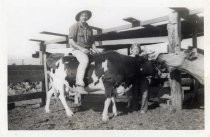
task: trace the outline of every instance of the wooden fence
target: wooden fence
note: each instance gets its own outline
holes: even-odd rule
[[[104,30],[100,28],[94,27],[92,28],[97,31],[97,36],[106,35],[110,37],[103,38],[99,38],[95,40],[99,42],[99,46],[106,46],[102,44],[105,40],[108,45],[125,44],[131,44],[130,40],[132,37],[134,43],[141,43],[147,39],[144,37],[154,37],[152,38],[159,36],[159,32],[166,32],[163,36],[168,35],[166,40],[166,37],[161,37],[162,41],[158,38],[156,42],[163,42],[168,41],[168,48],[170,53],[174,53],[179,54],[181,50],[181,36],[183,35],[181,29],[186,30],[183,28],[188,27],[187,32],[193,40],[193,47],[197,49],[197,36],[200,29],[203,35],[203,27],[199,28],[199,26],[203,26],[203,20],[202,22],[198,20],[202,20],[196,14],[202,13],[203,9],[189,10],[186,8],[170,8],[174,11],[171,14],[164,16],[148,20],[141,21],[132,17],[126,18],[124,20],[130,23],[129,24],[115,27]],[[40,33],[53,35],[64,36],[61,38],[56,39],[44,41],[46,40],[29,39],[32,41],[40,42],[40,58],[44,66],[44,70],[46,73],[46,50],[48,45],[57,43],[66,44],[66,47],[69,48],[68,39],[67,35],[62,35],[57,33],[47,32],[42,32]],[[170,81],[172,97],[172,106],[177,109],[182,109],[182,98],[181,79],[180,72],[177,71],[173,78],[171,77]],[[134,33],[136,36],[127,38],[129,30],[133,31],[138,30],[142,27],[149,28],[148,32],[152,32],[151,36],[147,36],[143,30],[141,33],[143,35],[140,35],[140,30],[138,33]],[[126,37],[120,37],[119,36],[117,40],[115,36],[118,32],[126,30]],[[159,30],[158,26],[153,25],[156,23],[165,22],[166,20],[165,27],[160,27],[163,28]],[[48,88],[47,75],[45,72],[45,85],[46,89]],[[155,36],[151,30],[158,30]],[[189,22],[184,25],[182,18]],[[142,39],[134,39],[138,37]],[[126,38],[129,40],[121,40]],[[111,35],[111,32],[114,32],[113,35]],[[191,25],[188,24],[190,21]],[[150,42],[151,39],[147,40]],[[129,52],[129,46],[128,49],[128,54]],[[197,23],[201,22],[201,24]],[[172,70],[171,72],[170,74],[172,74]],[[182,28],[181,23],[183,26]]]
[[[44,66],[42,65],[16,65],[18,66],[13,65],[9,65],[8,68],[8,83],[26,82],[36,82],[41,81],[42,83],[42,91],[40,92],[30,93],[26,94],[14,95],[8,96],[8,103],[13,103],[18,101],[29,100],[34,99],[41,98],[41,105],[45,105],[46,95],[44,83]]]

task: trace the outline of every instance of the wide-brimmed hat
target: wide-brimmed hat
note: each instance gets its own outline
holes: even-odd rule
[[[76,16],[75,18],[77,22],[78,20],[79,22],[80,15],[83,13],[87,13],[88,17],[87,21],[88,20],[90,19],[92,15],[91,11],[87,10],[82,10],[84,11],[80,11]]]

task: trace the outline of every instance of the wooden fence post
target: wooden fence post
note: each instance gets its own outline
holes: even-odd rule
[[[128,47],[127,50],[127,54],[130,55],[130,47]]]
[[[66,36],[66,48],[70,48],[70,46],[68,36]]]
[[[181,50],[181,22],[180,17],[178,12],[174,12],[169,15],[169,23],[167,24],[168,34],[169,45],[168,46],[169,53],[172,53],[179,54]],[[182,101],[183,97],[181,85],[181,80],[180,71],[177,70],[173,71],[173,68],[170,67],[169,69],[170,75],[170,79],[169,79],[171,90],[171,95],[172,99],[171,100],[172,106],[174,109],[178,109],[178,110],[182,109]]]
[[[47,75],[46,71],[47,73],[46,69],[47,71],[46,64],[46,52],[45,54],[46,50],[46,46],[43,41],[42,43],[41,41],[40,46],[40,51],[41,55],[40,53],[41,64],[44,65],[44,75],[45,79],[46,80],[42,81],[42,92],[43,92],[47,93],[48,89],[48,84]],[[43,96],[41,99],[41,101],[40,106],[44,106],[46,103],[46,96]]]
[[[169,23],[167,24],[168,34],[169,45],[168,50],[169,48],[169,53],[172,53],[179,54],[181,50],[181,22],[180,17],[178,13],[179,12],[174,12],[170,14],[169,17]]]
[[[193,34],[192,38],[192,42],[193,46],[192,44],[194,52],[197,53],[197,21],[198,17],[195,15],[191,17],[192,26]]]
[[[97,30],[97,35],[101,35],[102,34],[102,30]],[[98,46],[101,46],[102,45],[102,41],[98,41]]]

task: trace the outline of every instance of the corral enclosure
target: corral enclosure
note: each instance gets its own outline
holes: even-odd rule
[[[8,65],[41,65],[41,63],[40,59],[34,58],[28,58],[24,59],[9,59],[8,61]],[[166,52],[167,52],[167,43],[164,43],[160,44],[149,45],[143,46],[147,49],[157,51],[161,53]],[[187,49],[189,47],[187,46],[191,46],[193,45],[192,43],[192,39],[190,38],[188,39],[183,39],[181,42],[181,46],[183,49]],[[198,48],[203,49],[204,49],[204,47],[203,36],[199,37],[198,38]],[[116,51],[122,54],[127,55],[127,49],[119,49],[117,50]],[[53,45],[55,46],[51,45],[52,48],[56,48],[64,46],[65,48],[65,44],[55,44]]]

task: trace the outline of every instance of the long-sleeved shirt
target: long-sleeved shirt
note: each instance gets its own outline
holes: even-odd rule
[[[84,48],[89,49],[91,48],[94,41],[93,38],[93,32],[92,30],[87,23],[84,25],[83,25],[79,22],[76,23],[70,27],[69,31],[69,35],[68,37],[69,39],[73,39],[78,45]]]

